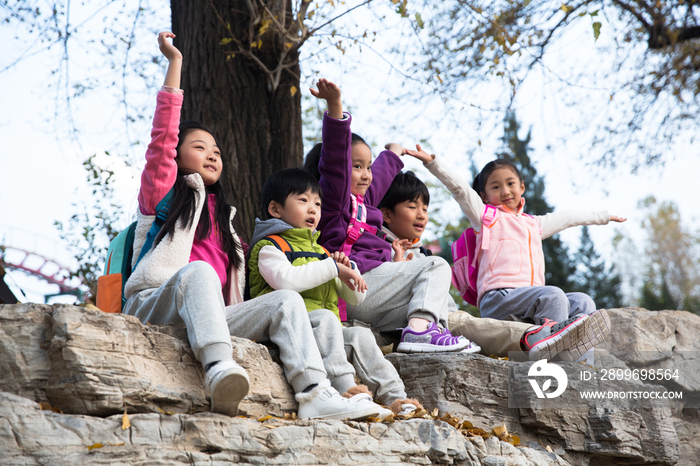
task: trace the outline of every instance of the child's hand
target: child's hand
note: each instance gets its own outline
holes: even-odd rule
[[[404,260],[404,255],[406,251],[410,249],[412,245],[410,241],[406,239],[400,239],[396,238],[392,243],[392,248],[395,252],[393,260],[394,262],[398,262],[413,259],[413,253],[409,253],[407,257]]]
[[[620,223],[624,222],[628,219],[626,218],[620,217],[612,215],[610,215],[610,221],[612,221]]]
[[[365,292],[368,288],[366,283],[359,272],[353,269],[342,264],[338,264],[339,275],[338,276],[343,283],[345,284],[353,291]]]
[[[429,154],[423,150],[419,144],[416,145],[416,150],[405,149],[405,153],[414,157],[419,160],[425,164],[432,162],[435,158],[435,155]]]
[[[171,32],[165,31],[158,34],[158,42],[160,50],[166,58],[170,61],[177,59],[182,60],[183,57],[181,53],[171,42],[166,39],[170,38],[171,39],[176,36]]]
[[[347,267],[353,268],[352,267],[350,261],[350,260],[344,253],[340,251],[337,251],[330,254],[330,257],[334,259],[335,260],[337,264],[341,264]]]
[[[404,147],[397,143],[388,143],[385,145],[385,149],[389,150],[395,153],[396,155],[401,156],[408,152],[403,148]]]
[[[328,112],[329,116],[335,119],[343,119],[343,114],[340,88],[332,82],[322,77],[317,83],[318,91],[310,87],[310,92],[314,97],[326,100],[328,107]]]

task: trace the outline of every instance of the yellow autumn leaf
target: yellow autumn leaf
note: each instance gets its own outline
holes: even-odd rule
[[[130,428],[131,426],[130,420],[127,414],[127,412],[125,409],[122,420],[122,430],[125,430]]]
[[[104,447],[104,445],[100,443],[96,443],[90,446],[87,446],[87,449],[90,450],[96,449]]]
[[[521,441],[518,435],[511,435],[510,437],[509,444],[510,442],[513,446],[517,446],[520,445]]]
[[[263,35],[269,28],[272,23],[272,19],[268,18],[264,18],[266,19],[263,19],[262,23],[259,29],[259,35]]]
[[[500,426],[494,427],[492,431],[494,435],[500,437],[505,434],[506,435],[508,435],[507,429],[505,425]]]
[[[229,37],[226,37],[222,39],[221,38],[220,45],[226,45],[232,42],[233,40],[233,39]]]
[[[563,3],[562,4],[560,8],[564,13],[567,13],[572,10],[572,8]]]
[[[267,415],[262,417],[256,420],[260,421],[258,422],[263,422],[267,420],[271,419],[274,417],[271,415]]]
[[[298,90],[296,86],[292,86],[290,89],[290,92],[292,97],[296,94]]]

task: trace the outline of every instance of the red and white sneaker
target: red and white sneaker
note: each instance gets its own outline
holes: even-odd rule
[[[569,362],[579,359],[585,352],[604,341],[610,333],[610,321],[606,310],[602,309],[590,315],[582,315],[570,318],[562,322],[556,322],[545,318],[545,324],[538,327],[534,327],[525,333],[521,339],[520,344],[522,349],[527,352],[530,360],[551,359],[558,354],[562,360]]]

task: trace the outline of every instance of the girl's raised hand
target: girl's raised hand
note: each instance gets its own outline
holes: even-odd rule
[[[612,215],[610,215],[610,221],[612,221],[620,223],[624,222],[628,219],[626,218],[620,217]]]
[[[158,42],[160,50],[166,58],[170,61],[177,59],[182,60],[183,57],[180,51],[167,39],[171,39],[175,37],[174,33],[167,31],[163,31],[158,34]]]
[[[326,100],[328,108],[328,112],[329,116],[335,119],[343,119],[343,114],[341,96],[341,92],[339,86],[324,78],[320,78],[317,83],[318,91],[310,87],[310,92],[314,97]]]
[[[419,160],[425,164],[429,163],[433,161],[436,156],[429,154],[423,150],[419,144],[416,145],[416,150],[406,149],[405,153],[414,157]]]
[[[401,156],[407,153],[407,150],[397,143],[388,143],[385,145],[385,149],[389,150],[395,153],[396,155]]]

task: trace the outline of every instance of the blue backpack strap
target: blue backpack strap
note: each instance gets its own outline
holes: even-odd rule
[[[148,253],[152,247],[156,238],[167,218],[171,207],[174,189],[174,186],[159,203],[156,207],[156,217],[147,235],[146,240],[141,250],[138,258],[131,268],[131,272],[133,272],[142,258]]]

